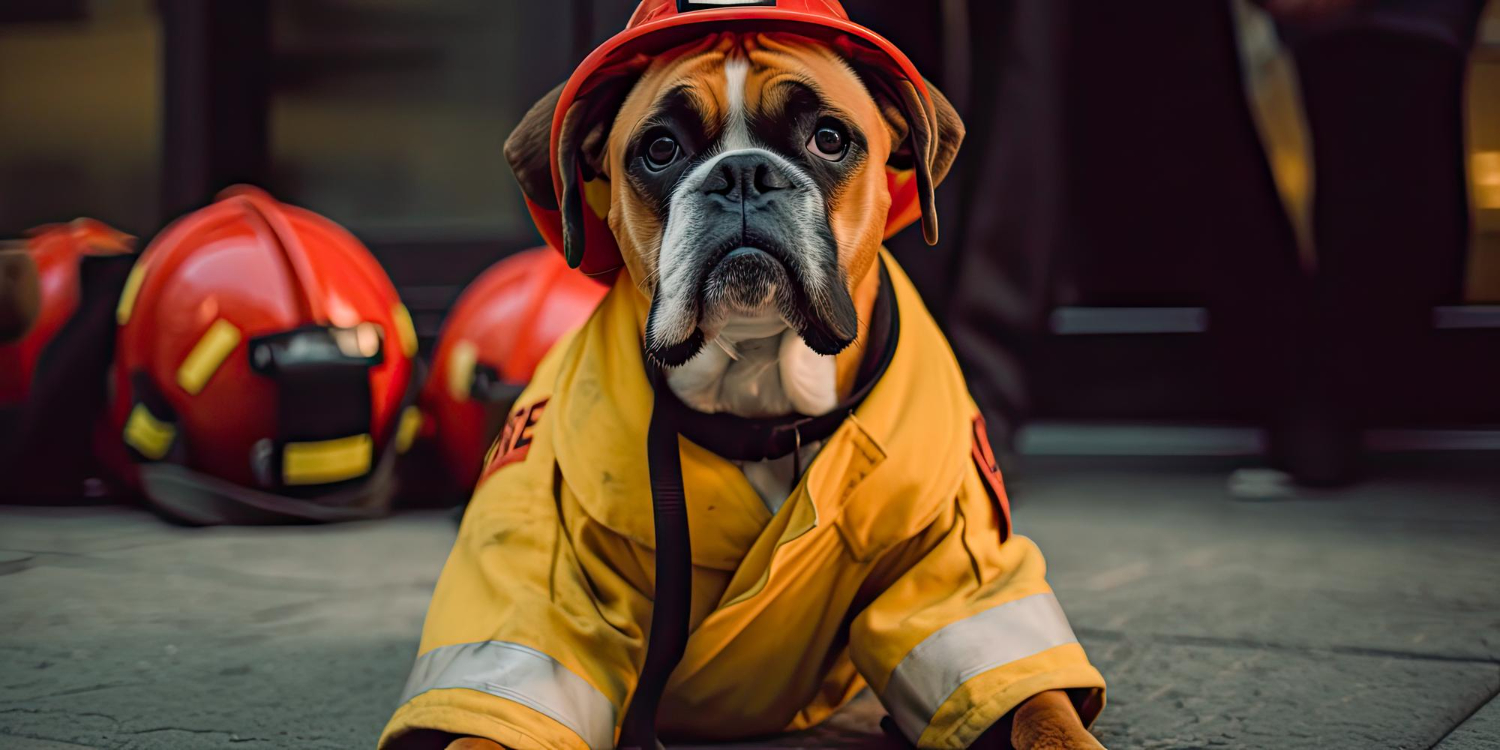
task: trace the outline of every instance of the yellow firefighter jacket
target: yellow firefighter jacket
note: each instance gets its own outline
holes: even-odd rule
[[[786,503],[773,516],[735,465],[681,438],[682,471],[691,532],[693,604],[687,649],[664,694],[657,724],[664,737],[720,740],[805,728],[818,723],[868,684],[906,736],[922,748],[963,748],[1020,702],[1043,690],[1068,688],[1087,723],[1102,709],[1104,681],[1085,656],[1046,581],[1044,559],[1029,538],[1009,535],[1009,522],[987,447],[975,450],[977,412],[952,353],[908,279],[885,255],[896,296],[900,333],[888,370],[857,409],[827,441]],[[548,355],[492,454],[431,602],[414,670],[380,742],[383,749],[408,746],[426,729],[493,739],[510,748],[611,748],[642,663],[652,614],[654,530],[645,441],[653,399],[639,344],[648,303],[624,275],[587,324]]]

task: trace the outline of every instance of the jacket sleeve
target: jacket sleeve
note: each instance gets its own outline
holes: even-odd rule
[[[920,748],[964,748],[1028,697],[1052,689],[1066,689],[1087,725],[1102,709],[1105,682],[1086,657],[1045,578],[1045,563],[1035,543],[1022,536],[1001,537],[1008,524],[976,472],[968,475],[954,501],[922,534],[886,554],[877,565],[871,584],[879,594],[851,623],[851,656],[905,736]]]
[[[396,711],[382,735],[381,748],[427,747],[433,732],[492,739],[513,750],[613,748],[617,718],[633,687],[644,650],[643,624],[649,621],[649,600],[641,592],[641,558],[629,542],[607,532],[569,508],[573,500],[565,485],[554,494],[551,466],[530,466],[541,457],[533,453],[529,460],[504,468],[481,484],[462,523],[458,538],[439,580],[424,627],[419,654]]]

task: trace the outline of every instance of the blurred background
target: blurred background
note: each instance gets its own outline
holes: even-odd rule
[[[892,243],[953,340],[991,422],[1023,452],[1266,454],[1309,477],[1343,481],[1352,432],[1380,449],[1500,449],[1500,435],[1478,431],[1499,421],[1500,299],[1500,11],[1481,2],[1369,3],[1358,20],[1331,23],[1246,2],[998,3],[957,0],[917,4],[850,0],[850,14],[896,41],[958,106],[970,129],[962,159],[942,192],[943,242],[930,250],[911,232]],[[344,224],[374,251],[411,309],[426,352],[460,289],[496,259],[539,242],[499,147],[522,113],[627,18],[633,4],[617,0],[522,3],[469,1],[319,0],[202,3],[189,0],[10,0],[0,13],[0,237],[48,222],[89,215],[144,238],[233,182],[249,181]],[[1310,466],[1282,459],[1300,451]]]
[[[1110,707],[1094,730],[1110,748],[1500,748],[1500,554],[1500,0],[845,0],[851,17],[892,38],[954,103],[969,129],[957,166],[938,193],[943,239],[931,248],[911,229],[889,243],[953,342],[1002,458],[1019,528],[1046,550],[1050,579],[1091,657],[1110,682]],[[540,244],[500,146],[525,111],[630,16],[629,0],[0,0],[0,239],[88,215],[147,241],[228,186],[246,181],[343,224],[375,254],[409,309],[434,392],[482,413],[448,434],[467,451],[452,474],[469,481],[517,386],[458,344],[443,355],[438,336],[463,290],[491,265]],[[76,336],[73,348],[37,366],[45,395],[73,409],[31,408],[28,425],[67,435],[61,443],[33,442],[0,407],[0,498],[0,553],[0,746],[15,748],[370,747],[406,680],[431,589],[455,536],[454,510],[412,510],[425,481],[405,482],[395,517],[328,526],[192,527],[241,520],[113,504],[86,457],[110,348]],[[596,288],[526,264],[491,277],[527,307],[539,288],[559,307],[585,308]],[[780,747],[892,747],[875,728],[881,709],[867,699],[849,720]],[[93,260],[119,267],[110,296],[74,315],[112,339],[128,255]],[[400,315],[380,302],[387,365],[407,367]],[[64,453],[61,491],[32,498],[24,485]],[[237,401],[236,384],[261,382],[242,356],[223,372],[244,377],[204,401]],[[332,409],[318,380],[290,416]],[[381,472],[366,464],[330,485],[332,496]],[[408,412],[391,408],[379,431],[406,434]],[[502,314],[488,338],[518,349]],[[433,459],[421,438],[403,468]],[[465,488],[448,486],[437,501],[461,503]],[[0,370],[0,391],[29,376]],[[119,423],[100,432],[121,451]],[[484,310],[511,304],[486,290]]]

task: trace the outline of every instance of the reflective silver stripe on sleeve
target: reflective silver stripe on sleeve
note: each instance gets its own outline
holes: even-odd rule
[[[915,745],[943,703],[968,680],[995,668],[1077,640],[1055,596],[1049,592],[1029,596],[999,605],[948,625],[933,633],[911,650],[895,669],[882,696],[883,703],[907,738]]]
[[[521,704],[552,718],[577,734],[593,750],[606,750],[614,745],[615,707],[598,689],[543,652],[513,642],[489,641],[439,647],[418,657],[402,694],[401,705],[430,690],[462,688],[479,691]]]

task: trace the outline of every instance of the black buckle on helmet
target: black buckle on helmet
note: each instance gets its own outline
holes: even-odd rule
[[[469,394],[470,398],[481,403],[499,405],[507,412],[512,404],[526,388],[526,383],[514,383],[504,380],[495,367],[482,363],[477,363],[474,367],[474,371]]]
[[[362,323],[348,328],[310,326],[254,338],[248,348],[251,366],[254,371],[267,375],[294,374],[330,368],[354,367],[369,368],[381,362],[383,354],[383,334],[380,326],[372,323]]]
[[[372,433],[373,411],[370,369],[383,361],[383,336],[379,325],[367,322],[351,327],[308,326],[251,339],[248,350],[253,371],[276,382],[276,431],[274,437],[257,445],[251,456],[252,467],[262,488],[295,497],[324,494],[329,486],[347,484],[360,478],[352,475],[323,482],[307,480],[288,481],[284,463],[288,444],[336,446],[339,440]]]

